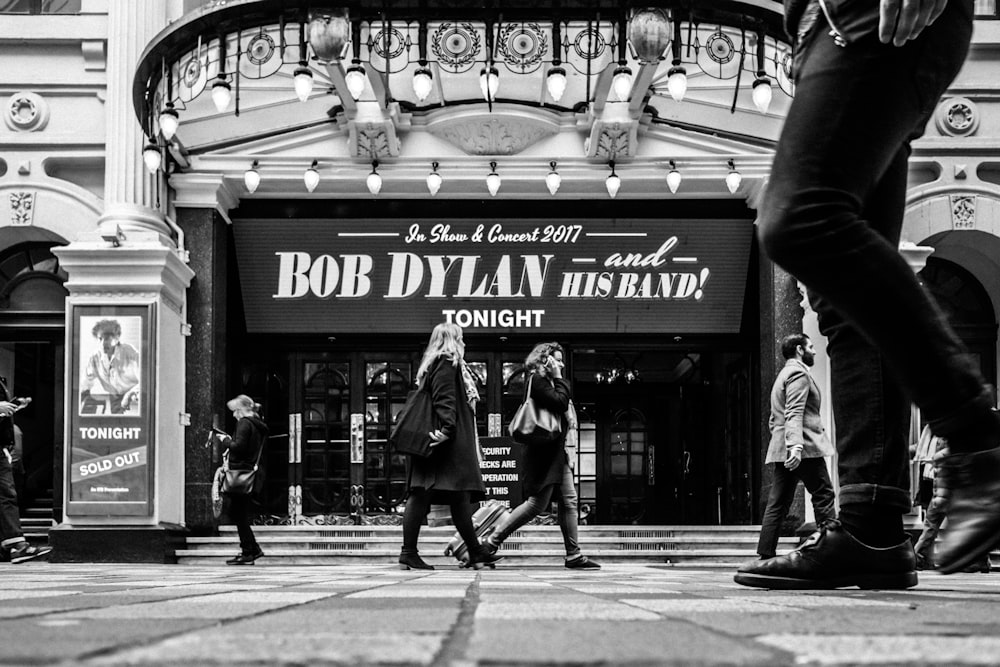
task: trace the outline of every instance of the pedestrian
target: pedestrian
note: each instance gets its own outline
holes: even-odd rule
[[[227,447],[228,467],[232,470],[252,470],[257,465],[258,470],[254,486],[245,493],[228,493],[230,519],[237,527],[240,545],[240,553],[226,561],[227,565],[252,565],[265,554],[255,539],[250,523],[251,506],[260,488],[263,474],[259,464],[268,436],[268,428],[259,413],[261,406],[248,396],[241,394],[226,403],[237,422],[233,437],[226,436],[222,437],[222,444]]]
[[[815,347],[807,335],[800,333],[787,336],[782,341],[781,350],[786,362],[774,381],[771,392],[771,408],[769,423],[771,438],[764,462],[773,467],[772,485],[763,517],[757,552],[761,559],[774,558],[779,538],[779,531],[793,500],[798,482],[802,481],[811,495],[817,525],[836,517],[834,491],[824,457],[833,455],[833,448],[822,423],[820,414],[821,396],[818,386],[809,371],[815,360]]]
[[[480,397],[475,381],[464,359],[465,348],[462,327],[448,322],[435,325],[417,371],[416,381],[430,392],[438,427],[429,433],[433,444],[430,456],[424,457],[408,457],[407,473],[408,495],[403,517],[403,544],[399,558],[400,569],[434,570],[418,554],[418,539],[421,526],[425,521],[431,504],[449,504],[454,525],[468,548],[469,565],[477,569],[500,560],[481,545],[472,522],[473,503],[485,499],[485,487],[480,468],[475,416],[475,407]]]
[[[18,398],[12,397],[7,385],[6,378],[0,377],[0,506],[0,551],[14,564],[25,562],[44,556],[52,551],[51,547],[30,545],[24,537],[20,521],[18,500],[13,472],[15,441],[13,415],[30,402],[30,398],[22,397]]]
[[[785,26],[795,43],[793,60],[796,89],[778,144],[757,225],[761,243],[768,256],[806,286],[828,344],[837,439],[840,519],[826,522],[798,550],[740,568],[735,581],[757,587],[816,589],[850,586],[902,589],[916,585],[915,556],[901,517],[910,510],[908,439],[911,401],[916,404],[936,435],[948,438],[951,454],[940,461],[941,483],[952,492],[947,531],[937,555],[940,572],[952,573],[977,560],[1000,540],[1000,418],[993,410],[991,395],[979,369],[898,251],[904,212],[910,142],[921,135],[939,99],[963,64],[973,29],[973,0],[785,0]]]
[[[511,534],[548,508],[555,495],[558,505],[558,521],[562,534],[566,552],[564,566],[571,569],[600,569],[600,565],[582,554],[578,540],[578,498],[569,457],[566,450],[566,440],[570,425],[570,416],[575,422],[575,411],[570,414],[572,394],[570,382],[563,376],[565,354],[561,344],[554,342],[536,344],[525,360],[526,379],[525,394],[529,394],[537,407],[561,416],[560,438],[548,444],[532,444],[524,446],[521,476],[523,494],[528,497],[510,513],[487,538],[487,548],[494,553]]]

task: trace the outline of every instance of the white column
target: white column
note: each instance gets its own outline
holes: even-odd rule
[[[147,140],[143,133],[132,104],[132,82],[140,56],[148,43],[167,23],[167,0],[108,0],[107,83],[106,114],[105,212],[100,221],[102,231],[113,231],[116,225],[127,235],[129,230],[158,232],[170,245],[170,230],[157,206],[156,190],[159,186],[159,175],[152,175],[146,170],[142,158],[142,150]]]

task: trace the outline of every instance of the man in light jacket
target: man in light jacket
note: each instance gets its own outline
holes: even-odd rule
[[[765,463],[773,466],[773,480],[762,523],[757,552],[762,559],[775,557],[781,526],[793,500],[798,481],[802,481],[811,494],[817,524],[836,517],[835,495],[824,458],[833,454],[833,446],[826,433],[820,417],[821,395],[818,387],[809,370],[815,359],[815,348],[806,334],[792,334],[782,340],[782,354],[787,361],[774,382],[771,392],[771,411],[769,422],[771,437]]]

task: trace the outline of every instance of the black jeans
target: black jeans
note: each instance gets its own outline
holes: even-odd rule
[[[241,552],[245,555],[252,555],[257,553],[259,547],[250,525],[251,496],[247,494],[234,494],[229,496],[229,518],[236,525],[239,537]]]
[[[836,518],[835,495],[824,458],[807,458],[801,460],[799,467],[793,471],[786,470],[783,463],[773,463],[773,480],[766,508],[762,520],[762,525],[758,543],[757,554],[763,557],[774,557],[779,539],[781,526],[786,517],[794,496],[799,479],[812,496],[816,524]]]
[[[24,541],[19,515],[19,511],[12,467],[5,453],[0,449],[0,547],[7,549]]]
[[[907,400],[917,403],[936,434],[947,437],[980,418],[992,407],[991,395],[977,367],[898,251],[904,211],[910,141],[920,136],[939,98],[957,74],[965,58],[972,31],[972,0],[952,0],[939,19],[903,48],[880,44],[875,33],[840,48],[821,19],[803,42],[803,58],[793,102],[783,128],[758,223],[761,245],[771,258],[808,287],[823,333],[828,337],[842,504],[863,503],[909,511],[906,429],[908,422]]]
[[[421,526],[425,520],[431,505],[431,495],[425,488],[415,487],[410,489],[402,520],[403,536],[403,553],[418,554],[418,539]],[[470,493],[466,491],[457,491],[447,492],[437,491],[438,495],[447,497],[454,526],[471,552],[480,545],[472,519],[473,512]]]

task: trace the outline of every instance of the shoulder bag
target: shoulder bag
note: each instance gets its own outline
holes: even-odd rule
[[[531,395],[531,383],[533,375],[529,375],[527,391],[525,400],[514,415],[507,429],[514,440],[524,445],[542,445],[556,442],[560,437],[562,425],[560,416],[536,405]]]
[[[409,393],[402,409],[399,413],[389,437],[389,441],[398,453],[415,457],[426,457],[430,455],[434,444],[429,434],[435,429],[434,422],[434,409],[433,402],[430,392],[426,387],[426,375],[419,386]]]
[[[222,480],[221,493],[229,495],[247,495],[256,491],[256,486],[258,479],[259,464],[266,441],[262,441],[253,468],[248,470],[236,469],[238,470],[229,469],[228,462],[228,457],[223,468],[224,472],[224,476]]]

